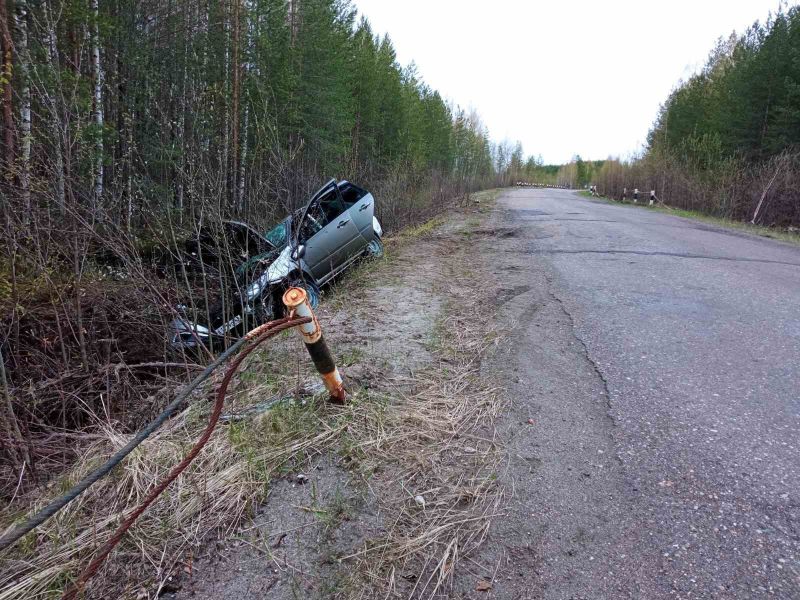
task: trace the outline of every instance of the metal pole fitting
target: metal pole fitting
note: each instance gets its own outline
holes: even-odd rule
[[[322,335],[322,331],[318,319],[312,310],[305,290],[295,287],[287,289],[283,296],[283,302],[289,312],[298,317],[311,317],[311,322],[299,326],[299,330],[309,354],[329,393],[331,401],[341,404],[345,403],[346,395],[341,376],[338,370]]]

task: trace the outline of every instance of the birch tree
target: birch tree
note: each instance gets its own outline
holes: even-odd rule
[[[104,189],[104,169],[103,158],[104,146],[103,142],[104,126],[103,85],[103,67],[101,61],[101,45],[99,31],[99,9],[98,0],[91,0],[91,30],[93,85],[93,116],[95,141],[93,200],[95,208],[101,206]]]
[[[15,154],[14,141],[14,125],[12,91],[14,48],[6,2],[0,2],[0,42],[2,46],[2,61],[0,65],[0,88],[2,88],[3,122],[4,157],[2,162],[3,174],[3,179],[11,179]]]
[[[17,32],[17,39],[20,91],[19,111],[20,133],[20,153],[17,168],[20,190],[21,190],[24,219],[28,221],[32,209],[31,198],[31,154],[32,140],[31,103],[30,70],[31,60],[29,49],[29,17],[27,0],[18,0],[16,5],[15,20]]]

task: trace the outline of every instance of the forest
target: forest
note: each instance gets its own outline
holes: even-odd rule
[[[646,147],[640,156],[628,161],[609,159],[588,178],[574,181],[579,185],[596,184],[600,193],[620,199],[626,189],[655,190],[660,201],[670,205],[728,219],[784,228],[800,226],[800,57],[800,7],[774,13],[765,23],[756,22],[743,33],[718,40],[702,69],[687,80],[680,83],[665,101],[648,135]]]
[[[222,0],[119,2],[115,0],[0,0],[0,38],[2,42],[0,142],[0,370],[3,402],[0,436],[0,458],[17,468],[1,471],[0,490],[3,495],[28,482],[43,479],[69,461],[75,436],[97,411],[105,411],[127,427],[135,427],[165,403],[164,378],[178,381],[189,372],[119,369],[122,364],[176,364],[163,338],[176,303],[207,282],[188,275],[180,259],[182,243],[199,224],[234,218],[263,229],[300,205],[329,177],[351,180],[373,192],[382,224],[390,232],[424,220],[473,191],[510,180],[509,168],[523,159],[509,144],[493,145],[477,113],[452,106],[423,80],[414,65],[399,65],[390,37],[377,35],[349,2],[340,0]]]

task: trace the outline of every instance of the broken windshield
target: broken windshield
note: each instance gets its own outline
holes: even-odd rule
[[[288,242],[289,217],[274,227],[268,232],[265,235],[266,238],[275,248],[280,249],[286,246]]]

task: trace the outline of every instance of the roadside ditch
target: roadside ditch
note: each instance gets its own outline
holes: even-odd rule
[[[468,559],[483,542],[507,492],[497,481],[505,450],[491,434],[491,424],[505,401],[500,385],[480,374],[481,358],[499,343],[503,333],[491,328],[497,288],[470,241],[480,227],[496,193],[481,193],[474,204],[391,239],[384,260],[364,263],[328,290],[318,316],[351,393],[347,406],[333,406],[323,401],[305,351],[294,332],[287,332],[250,358],[229,394],[227,424],[219,426],[201,455],[134,526],[87,589],[88,598],[248,598],[339,597],[343,598],[430,597],[449,590],[463,577],[474,587],[492,579],[491,569]],[[119,471],[101,482],[3,558],[0,567],[0,600],[57,596],[96,548],[104,543],[118,521],[189,448],[208,417],[213,381],[180,416],[139,447]],[[78,479],[128,440],[109,424],[62,484]],[[292,400],[254,417],[250,407],[288,394]]]

